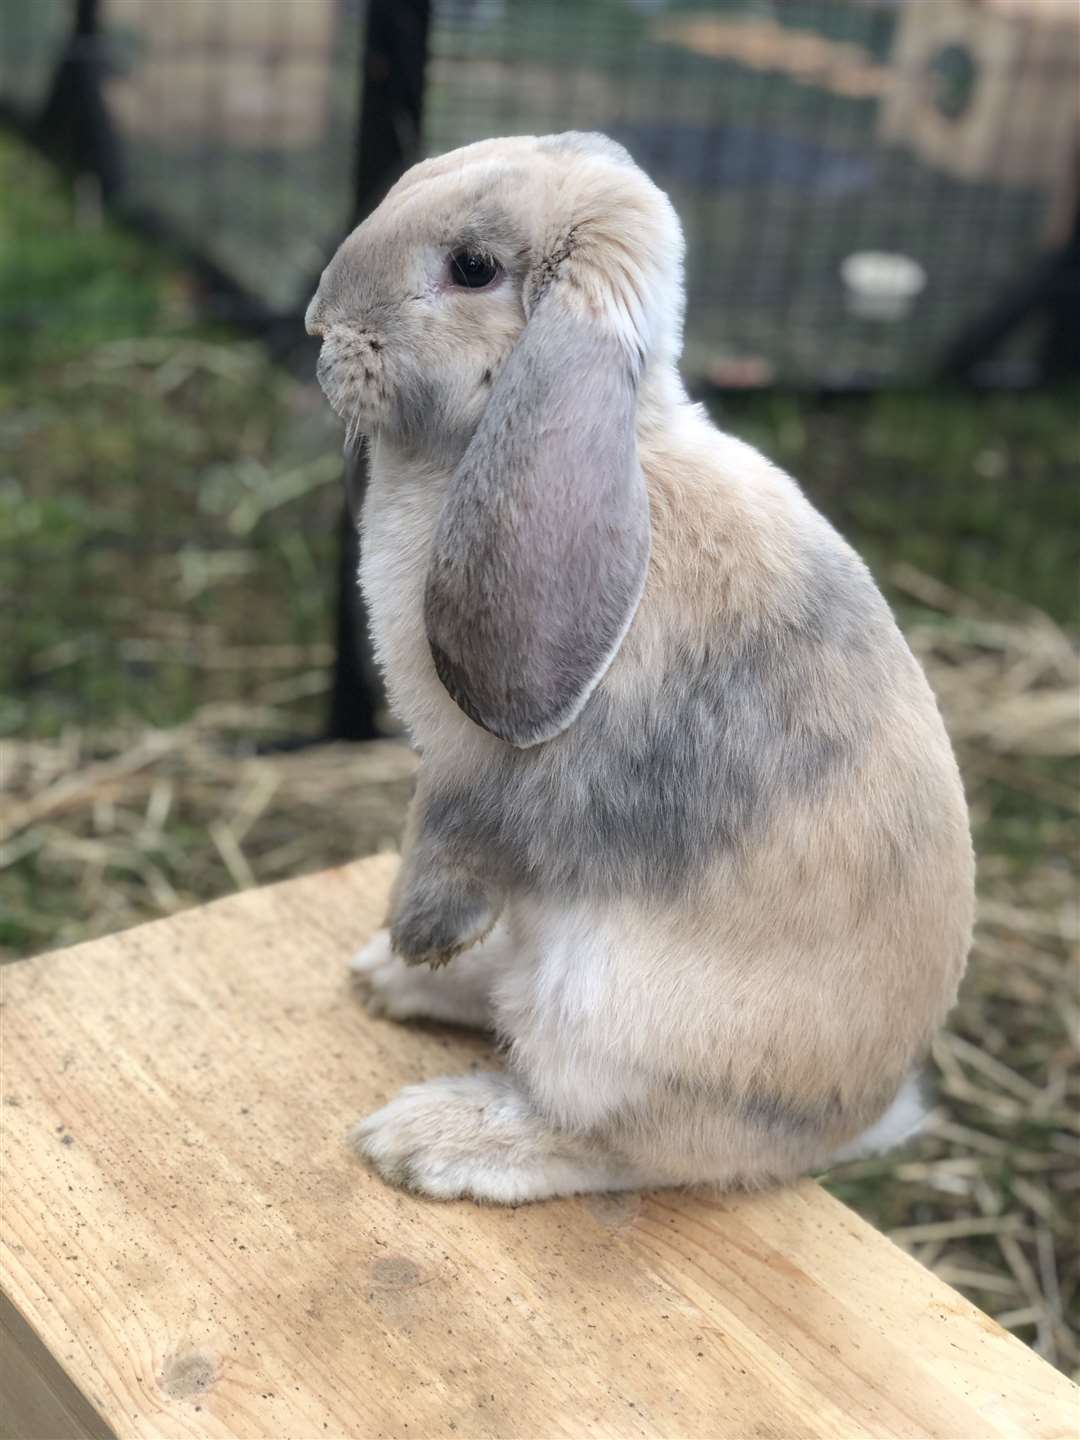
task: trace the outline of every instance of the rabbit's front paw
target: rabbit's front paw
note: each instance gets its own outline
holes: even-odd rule
[[[515,1204],[561,1195],[637,1187],[643,1180],[615,1157],[574,1136],[559,1133],[547,1125],[509,1075],[484,1072],[476,1075],[435,1079],[409,1087],[354,1129],[351,1142],[387,1181],[438,1199],[470,1198],[496,1204]]]
[[[372,1015],[399,1021],[423,1019],[483,1029],[490,1025],[487,978],[478,974],[476,965],[460,966],[447,972],[409,966],[392,951],[389,930],[380,930],[348,963],[354,981]]]
[[[404,899],[392,921],[390,935],[391,949],[409,965],[428,965],[435,968],[446,964],[457,955],[481,941],[490,932],[498,917],[498,908],[482,889],[444,883],[441,877],[424,877]]]

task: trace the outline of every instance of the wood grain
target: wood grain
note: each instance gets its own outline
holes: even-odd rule
[[[346,1127],[412,1079],[490,1063],[482,1040],[370,1020],[350,992],[343,961],[379,920],[394,862],[387,856],[206,907],[3,971],[3,1289],[13,1317],[0,1376],[18,1374],[22,1398],[8,1385],[8,1430],[22,1440],[71,1434],[134,1437],[696,1437],[1071,1437],[1079,1431],[1076,1388],[812,1183],[769,1195],[714,1198],[679,1193],[582,1199],[507,1210],[423,1201],[385,1188],[344,1147]],[[33,1418],[44,1385],[55,1407]]]

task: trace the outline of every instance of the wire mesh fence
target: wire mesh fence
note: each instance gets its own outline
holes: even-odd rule
[[[153,217],[275,316],[297,315],[328,252],[374,192],[360,152],[365,80],[380,89],[366,122],[389,128],[402,161],[495,134],[601,128],[621,141],[671,195],[687,229],[689,264],[688,376],[722,385],[903,383],[925,377],[1025,279],[1066,245],[1075,216],[1080,7],[1070,0],[562,0],[183,0],[78,0],[87,23],[76,59],[91,52],[111,149],[114,198]],[[43,114],[71,27],[72,7],[63,0],[7,1],[0,40],[0,93],[7,115],[31,125]],[[992,376],[1023,381],[1038,374],[1040,327],[1020,324]],[[370,44],[380,9],[413,25],[407,43],[387,54]],[[411,83],[423,105],[396,107],[394,91]]]
[[[81,178],[93,212],[97,199],[182,249],[204,269],[199,301],[305,353],[301,315],[328,254],[411,160],[494,134],[595,127],[619,138],[671,195],[687,229],[689,307],[684,370],[691,386],[848,388],[914,384],[952,368],[994,382],[1028,382],[1080,363],[1080,233],[1075,226],[1080,7],[1069,0],[432,0],[0,0],[0,116]],[[64,219],[21,243],[27,264],[0,266],[0,378],[14,381],[0,431],[23,451],[0,475],[0,512],[10,484],[11,568],[21,554],[49,557],[48,586],[18,585],[18,633],[0,647],[23,698],[0,714],[0,734],[31,719],[45,730],[123,710],[169,722],[237,690],[261,704],[284,693],[259,667],[303,656],[305,690],[286,701],[302,732],[328,704],[331,735],[364,739],[384,724],[355,587],[357,534],[340,510],[337,432],[317,399],[229,340],[227,355],[149,321],[161,291],[119,267],[145,268],[147,255],[109,248],[85,293],[59,292],[53,278],[85,264],[63,240]],[[337,641],[327,645],[327,577],[336,575]],[[184,615],[180,625],[156,597],[171,584]],[[82,328],[96,343],[91,364],[72,348]],[[244,661],[243,675],[225,671],[222,654]],[[35,345],[53,358],[29,364]]]

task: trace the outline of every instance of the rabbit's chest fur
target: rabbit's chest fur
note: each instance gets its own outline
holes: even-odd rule
[[[367,607],[374,650],[385,680],[391,706],[417,748],[424,752],[453,750],[455,741],[482,747],[488,738],[468,721],[439,683],[426,637],[424,621],[424,593],[432,542],[451,477],[449,471],[405,458],[384,442],[373,446],[370,479],[363,512],[360,579]]]

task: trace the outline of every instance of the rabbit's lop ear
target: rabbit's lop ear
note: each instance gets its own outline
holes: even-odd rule
[[[641,354],[612,323],[556,277],[549,281],[534,302],[525,329],[499,374],[483,418],[453,478],[435,539],[424,598],[427,633],[438,676],[458,706],[478,725],[516,746],[525,747],[550,739],[572,723],[610,664],[632,620],[643,590],[649,554],[649,504],[637,454],[635,422]]]

